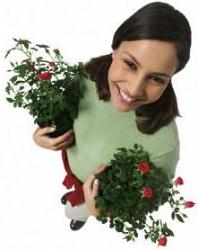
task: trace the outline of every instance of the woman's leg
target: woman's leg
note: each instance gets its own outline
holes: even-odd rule
[[[85,221],[90,215],[85,204],[86,203],[82,203],[80,204],[75,206],[71,206],[71,204],[68,200],[65,206],[65,214],[69,219]]]

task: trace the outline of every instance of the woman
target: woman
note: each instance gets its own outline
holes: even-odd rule
[[[33,136],[35,142],[39,145],[46,148],[56,150],[62,149],[63,161],[68,174],[63,184],[68,188],[75,186],[76,190],[65,195],[62,200],[66,205],[66,215],[73,220],[69,226],[74,230],[78,229],[83,225],[89,215],[97,216],[99,212],[95,207],[94,197],[98,194],[98,184],[94,181],[96,172],[102,171],[110,160],[117,147],[131,147],[135,142],[141,143],[146,150],[150,152],[152,161],[158,166],[164,168],[171,178],[173,177],[179,157],[179,141],[175,119],[179,114],[176,97],[172,85],[172,76],[183,69],[190,57],[191,37],[191,29],[185,16],[169,4],[160,2],[154,2],[143,7],[125,21],[115,32],[112,44],[112,53],[92,59],[86,63],[86,69],[90,77],[85,83],[87,88],[85,96],[81,101],[79,109],[79,115],[74,124],[76,146],[69,147],[74,135],[71,131],[55,139],[50,138],[46,135],[52,128],[37,129]],[[62,147],[67,147],[67,153]]]

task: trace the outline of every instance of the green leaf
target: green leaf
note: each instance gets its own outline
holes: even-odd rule
[[[5,58],[7,58],[7,57],[10,53],[10,52],[16,48],[17,47],[14,47],[12,48],[6,52]]]
[[[127,152],[127,149],[122,147],[123,148],[118,148],[116,149],[122,152],[125,153]]]
[[[175,218],[175,214],[176,213],[172,212],[171,217],[174,221]]]
[[[57,55],[60,55],[60,51],[58,49],[54,49],[54,53]]]
[[[39,56],[41,57],[39,57],[36,59],[38,62],[43,60],[43,57]]]
[[[42,48],[49,48],[49,46],[48,45],[40,44],[36,44],[37,47]]]
[[[168,236],[174,236],[174,235],[173,231],[168,228],[166,228],[167,237]]]
[[[38,51],[38,49],[34,47],[29,48],[34,51]]]
[[[14,63],[12,62],[10,62],[11,66],[14,67],[15,67]]]
[[[134,235],[137,239],[138,235],[138,234],[136,230],[134,230]]]
[[[177,219],[181,222],[184,223],[184,221],[182,217],[178,214],[176,214]]]
[[[155,220],[153,218],[150,214],[149,218],[153,221]]]
[[[17,70],[20,76],[23,77],[26,75],[27,69],[27,65],[23,64],[22,64],[18,66],[14,69]]]
[[[16,75],[14,76],[9,80],[14,83],[17,79],[17,76]]]
[[[29,45],[31,42],[25,39],[20,39],[17,41],[19,42],[17,43],[23,45],[27,50],[29,47]]]
[[[10,86],[7,86],[5,89],[6,92],[9,96],[10,94]]]
[[[128,235],[123,238],[127,240],[127,241],[132,240],[132,236],[130,235]]]
[[[11,98],[6,98],[7,101],[11,103],[13,103],[15,101]]]

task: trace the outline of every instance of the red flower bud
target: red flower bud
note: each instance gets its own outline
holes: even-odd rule
[[[185,208],[191,208],[196,204],[194,202],[190,201],[186,201],[184,204]]]
[[[145,173],[149,172],[150,168],[149,164],[146,162],[142,162],[138,164],[138,168],[141,172]]]
[[[153,192],[152,188],[148,187],[146,189],[145,187],[143,193],[144,197],[149,198],[149,199],[153,197]]]
[[[52,76],[52,74],[50,72],[46,71],[47,72],[42,72],[38,75],[38,79],[43,81],[44,80],[50,80]]]
[[[57,65],[53,62],[49,62],[49,66],[52,67],[52,68],[56,66]]]
[[[167,238],[165,237],[161,237],[158,241],[158,246],[166,246],[167,242]]]
[[[179,177],[175,180],[175,184],[178,185],[183,185],[184,183],[183,179],[180,177]]]

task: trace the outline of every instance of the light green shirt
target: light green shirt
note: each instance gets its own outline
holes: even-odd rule
[[[102,100],[98,100],[98,96],[96,90],[95,83],[89,79],[85,79],[85,83],[86,89],[84,97],[80,102],[78,118],[74,121],[74,129],[76,137],[76,145],[68,149],[67,152],[69,161],[72,171],[83,183],[91,173],[99,164],[108,164],[112,158],[113,154],[117,152],[117,148],[121,147],[132,148],[135,143],[141,143],[145,150],[149,152],[151,161],[157,166],[166,170],[170,177],[174,176],[177,163],[179,159],[179,141],[177,127],[174,120],[167,125],[161,128],[155,133],[151,135],[145,134],[139,131],[137,128],[135,120],[135,111],[125,112],[117,111],[112,105],[111,101],[106,102]]]

